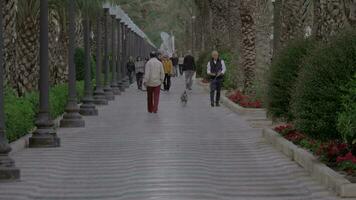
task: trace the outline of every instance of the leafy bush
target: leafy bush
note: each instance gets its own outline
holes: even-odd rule
[[[5,118],[5,126],[7,138],[11,142],[28,133],[34,126],[34,122],[36,114],[36,109],[32,103],[25,97],[17,97],[14,91],[8,88],[5,92],[4,102]]]
[[[74,57],[76,69],[76,80],[79,81],[84,80],[85,76],[85,65],[84,67],[85,54],[84,49],[80,48],[77,48],[75,51],[75,57]],[[91,78],[93,79],[95,76],[95,71],[96,73],[95,66],[95,61],[92,56],[91,59]]]
[[[337,127],[340,134],[344,141],[348,143],[351,146],[355,146],[356,142],[356,73],[354,77],[352,80],[347,86],[347,91],[346,89],[347,94],[342,97],[342,107],[343,111],[339,113]]]
[[[233,70],[232,61],[232,54],[229,52],[223,52],[220,54],[220,58],[223,60],[224,60],[226,67],[226,72],[224,76],[224,80],[223,87],[226,89],[236,89],[235,78],[236,80],[235,70]]]
[[[211,51],[203,51],[205,52],[201,52],[196,63],[197,69],[197,75],[198,77],[207,78],[207,72],[206,74],[207,68],[207,64],[209,61],[211,57]]]
[[[341,103],[342,92],[341,87],[346,85],[356,71],[356,31],[347,31],[334,38],[327,44],[320,45],[311,52],[305,59],[304,65],[299,74],[296,84],[296,89],[292,97],[292,113],[295,118],[294,122],[297,129],[308,134],[312,137],[321,139],[340,138],[336,128],[337,120],[337,115],[342,109]]]
[[[307,54],[309,50],[313,48],[313,42],[309,40],[302,39],[298,39],[288,44],[281,52],[271,66],[268,80],[266,100],[266,105],[268,112],[268,114],[274,118],[282,118],[288,121],[292,120],[292,115],[290,111],[290,103],[291,95],[293,92],[294,85],[298,75],[299,69],[301,65],[302,61]]]
[[[16,95],[13,89],[6,89],[4,98],[5,120],[6,134],[9,141],[11,142],[25,135],[35,127],[35,121],[39,106],[39,94],[37,91],[35,92],[28,93],[20,97]],[[52,118],[59,117],[64,111],[67,101],[67,95],[68,93],[67,84],[62,84],[51,87],[50,92],[50,114]],[[84,90],[84,86],[83,82],[77,82],[77,86],[78,102],[83,96]]]

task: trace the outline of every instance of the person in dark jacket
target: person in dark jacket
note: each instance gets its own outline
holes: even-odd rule
[[[209,75],[211,80],[210,85],[210,95],[211,105],[212,107],[216,106],[220,106],[220,96],[223,79],[223,77],[226,71],[226,67],[225,62],[221,59],[219,58],[219,54],[217,51],[213,51],[212,54],[212,58],[209,62],[207,66],[207,74]],[[215,97],[215,93],[216,91],[216,95]]]
[[[186,85],[186,89],[191,90],[192,90],[193,79],[194,73],[195,75],[196,69],[195,59],[189,52],[184,58],[183,66],[183,70],[185,74]]]
[[[129,60],[127,64],[127,76],[128,74],[130,84],[134,83],[133,82],[133,76],[135,73],[135,63],[133,57],[131,57],[130,55]]]
[[[176,54],[173,54],[172,58],[171,59],[173,66],[174,73],[173,76],[176,77],[177,77],[179,73],[178,72],[178,65],[179,59]]]

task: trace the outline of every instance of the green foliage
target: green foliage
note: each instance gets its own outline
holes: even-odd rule
[[[356,164],[351,161],[345,161],[338,164],[338,169],[342,170],[343,171],[351,171],[349,170],[354,171],[356,170]]]
[[[309,51],[314,45],[312,41],[303,39],[298,39],[290,43],[285,47],[274,61],[270,69],[270,73],[268,79],[266,99],[266,105],[268,112],[268,114],[274,118],[282,118],[288,121],[292,120],[292,115],[290,109],[290,103],[291,95],[293,92],[295,82],[297,78],[300,67],[303,60]]]
[[[4,99],[5,119],[6,135],[9,141],[11,142],[25,135],[29,132],[35,127],[35,123],[36,115],[38,111],[39,103],[39,96],[38,92],[27,93],[19,98],[13,89],[6,89]],[[67,97],[68,93],[67,84],[62,84],[54,86],[50,89],[50,113],[52,118],[59,117],[64,111],[65,106],[67,102]],[[84,82],[77,82],[77,87],[78,99],[83,97],[84,89]]]
[[[84,64],[85,58],[85,54],[84,49],[80,48],[77,48],[75,51],[75,56],[74,61],[75,59],[76,73],[76,79],[77,81],[81,81],[84,80],[85,76],[85,68]],[[96,65],[93,57],[91,57],[91,76],[92,80],[95,76],[96,69],[95,71],[95,65]]]
[[[342,109],[341,103],[342,99],[342,92],[341,87],[346,85],[356,71],[356,31],[346,31],[333,39],[328,43],[319,45],[306,57],[303,68],[300,71],[296,84],[296,88],[292,96],[291,106],[293,116],[295,117],[294,122],[297,129],[315,138],[325,139],[336,138],[340,137],[336,127],[338,114]]]
[[[339,113],[338,118],[337,128],[342,137],[344,141],[348,143],[350,146],[355,145],[356,141],[356,73],[354,77],[347,86],[346,90],[346,94],[342,97],[342,107],[343,111]]]
[[[197,75],[198,77],[207,78],[207,72],[206,74],[207,68],[207,64],[209,61],[211,57],[211,52],[209,51],[203,51],[205,52],[201,52],[196,63],[197,67]]]
[[[220,53],[220,57],[223,61],[224,60],[226,67],[226,74],[225,72],[223,87],[226,89],[236,89],[236,70],[234,70],[232,63],[232,53],[230,52],[222,52]]]
[[[52,118],[55,118],[61,115],[64,111],[67,101],[68,93],[68,89],[67,84],[60,84],[62,85],[57,85],[51,88],[49,95],[50,101],[50,113]]]
[[[36,110],[33,104],[25,97],[17,97],[14,91],[10,89],[6,89],[4,100],[5,120],[5,126],[7,138],[11,142],[24,135],[28,133],[34,126],[34,121],[36,114]]]

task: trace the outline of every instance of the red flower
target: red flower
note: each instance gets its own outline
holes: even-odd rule
[[[356,157],[350,152],[349,152],[344,156],[338,156],[336,160],[337,163],[340,163],[346,161],[351,161],[352,163],[356,163]]]
[[[293,130],[293,126],[289,124],[285,125],[281,125],[274,128],[275,131],[279,133],[281,133],[287,130],[288,130],[288,133]]]
[[[238,104],[243,107],[250,108],[260,108],[262,107],[262,103],[261,102],[257,100],[258,101],[251,101],[251,98],[248,96],[243,94],[241,91],[237,90],[235,91],[233,91],[228,97],[230,100]]]
[[[292,142],[299,142],[307,137],[303,134],[295,131],[292,131],[290,132],[283,137]]]

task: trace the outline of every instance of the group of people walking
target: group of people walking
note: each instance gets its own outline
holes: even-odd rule
[[[132,85],[134,73],[136,76],[137,88],[142,91],[144,85],[147,89],[147,95],[148,113],[158,113],[158,108],[161,88],[163,84],[163,91],[169,91],[172,83],[171,78],[185,75],[185,90],[192,90],[193,82],[193,78],[196,72],[196,67],[195,58],[189,53],[184,57],[182,56],[178,57],[174,54],[171,58],[167,55],[163,55],[155,52],[150,52],[150,58],[144,59],[138,56],[135,61],[131,56],[127,64],[127,69],[130,82]],[[218,51],[213,51],[210,60],[207,65],[207,73],[210,79],[210,99],[212,107],[220,106],[220,96],[224,74],[226,73],[226,66],[224,61],[220,59]]]
[[[171,59],[167,56],[163,56],[157,55],[154,51],[151,54],[151,59],[147,62],[146,67],[144,79],[144,83],[147,88],[148,106],[148,113],[157,113],[158,109],[160,90],[161,85],[164,84],[164,90],[169,91],[171,84],[171,77],[173,74],[178,77],[178,74],[183,75],[183,70],[185,74],[185,86],[187,90],[192,90],[193,81],[193,77],[196,71],[196,66],[194,57],[188,53],[185,57]],[[226,71],[226,66],[224,61],[220,59],[217,51],[213,51],[211,59],[207,65],[207,73],[211,80],[210,85],[210,99],[212,107],[216,106],[220,106],[220,97],[222,85],[223,78]]]

